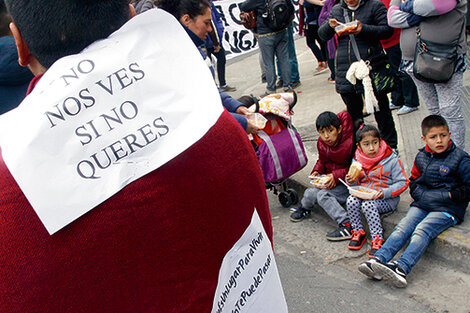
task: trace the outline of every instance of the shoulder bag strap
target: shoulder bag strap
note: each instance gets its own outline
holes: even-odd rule
[[[361,58],[357,44],[355,38],[355,36],[351,34],[349,34],[350,39],[353,49],[355,55],[358,61],[362,59]],[[346,9],[343,9],[343,15],[345,19],[345,22],[348,23],[351,21],[349,17]]]

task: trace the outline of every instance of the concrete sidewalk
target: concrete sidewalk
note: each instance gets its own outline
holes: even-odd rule
[[[300,74],[301,86],[297,89],[298,101],[294,109],[293,123],[300,133],[309,157],[309,162],[305,168],[291,177],[288,183],[298,190],[300,198],[305,189],[310,187],[308,176],[318,157],[316,146],[318,135],[315,126],[315,121],[318,115],[327,110],[337,113],[345,109],[344,103],[335,90],[335,85],[327,82],[329,71],[315,76],[314,71],[317,66],[317,62],[313,54],[307,46],[304,38],[295,39]],[[430,246],[426,253],[430,256],[447,264],[459,270],[470,273],[470,214],[467,209],[466,219],[463,224],[453,227],[440,235]],[[229,93],[235,98],[245,95],[253,94],[258,97],[265,91],[266,85],[261,83],[261,76],[259,64],[259,53],[255,52],[228,62],[226,70],[228,84],[237,87],[237,91]],[[423,146],[420,136],[420,124],[423,118],[429,114],[422,100],[419,110],[408,114],[399,116],[394,113],[394,118],[399,137],[398,148],[407,173],[409,175],[417,150]],[[394,227],[406,212],[411,202],[411,198],[408,191],[405,191],[396,212],[382,220],[386,237],[390,234]],[[464,76],[464,90],[463,94],[464,112],[466,121],[470,121],[470,75],[468,70]],[[374,116],[366,117],[366,123],[375,123]],[[468,143],[470,136],[470,127],[467,127],[466,138]],[[324,210],[316,210],[315,214]]]

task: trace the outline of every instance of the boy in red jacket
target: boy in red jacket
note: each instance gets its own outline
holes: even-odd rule
[[[320,137],[317,143],[319,158],[312,171],[310,177],[314,179],[315,187],[306,190],[301,201],[301,207],[297,208],[291,215],[291,221],[296,222],[300,221],[311,214],[311,211],[317,202],[332,219],[338,223],[339,227],[326,235],[327,239],[332,241],[349,240],[351,236],[351,227],[348,215],[343,206],[346,202],[349,193],[346,187],[339,182],[339,178],[344,179],[348,171],[353,152],[353,139],[352,128],[353,128],[351,116],[346,112],[341,112],[337,115],[331,112],[327,111],[320,114],[316,121],[316,127]]]

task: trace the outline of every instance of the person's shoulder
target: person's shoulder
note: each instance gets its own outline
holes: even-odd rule
[[[337,115],[341,123],[342,126],[343,124],[343,127],[347,126],[351,126],[351,132],[352,130],[352,125],[353,123],[351,115],[346,111],[341,111],[343,112],[339,112]]]
[[[366,5],[368,6],[372,8],[374,9],[372,10],[383,10],[387,11],[387,9],[384,3],[380,0],[367,0],[365,3],[365,7]]]
[[[331,11],[332,13],[334,12],[336,13],[342,11],[343,9],[341,5],[341,2],[340,2],[336,4],[332,7]]]

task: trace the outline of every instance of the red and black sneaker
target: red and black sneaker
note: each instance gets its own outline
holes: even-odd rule
[[[352,235],[348,248],[352,250],[360,250],[365,242],[366,240],[366,234],[364,230],[352,230]]]
[[[381,236],[377,235],[376,234],[376,238],[372,240],[372,246],[369,253],[369,258],[373,258],[376,252],[380,249],[383,244],[385,240],[379,237]]]

